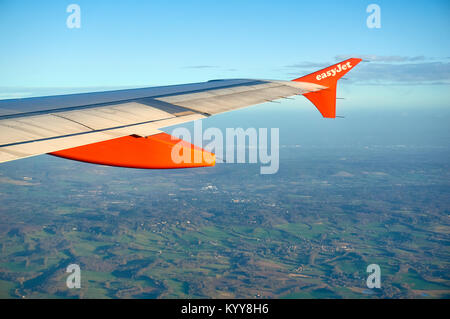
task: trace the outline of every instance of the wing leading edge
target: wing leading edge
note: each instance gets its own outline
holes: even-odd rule
[[[161,128],[192,121],[240,108],[301,94],[310,100],[318,109],[324,117],[332,118],[336,117],[336,81],[362,60],[349,59],[324,69],[290,81],[254,80],[247,79],[227,80],[215,80],[207,82],[182,85],[55,96],[7,100],[0,101],[0,163],[47,153],[66,158],[106,165],[142,168],[169,168],[211,166],[214,160],[202,161],[191,166],[176,165],[168,155],[166,147],[172,148],[176,143],[167,143],[167,136],[162,134]],[[204,152],[203,155],[211,159],[212,154],[191,145],[184,144],[185,149]],[[127,157],[112,155],[119,154],[125,150],[135,155]],[[156,156],[149,156],[151,149],[160,149]],[[142,156],[135,150],[142,149]]]

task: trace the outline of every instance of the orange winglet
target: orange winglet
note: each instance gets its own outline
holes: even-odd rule
[[[161,133],[147,137],[127,136],[59,151],[48,154],[56,156],[79,161],[97,164],[132,168],[157,169],[189,168],[196,167],[215,166],[215,155],[202,149],[192,144],[165,133]]]
[[[319,84],[328,88],[322,90],[303,94],[307,98],[313,103],[325,118],[336,118],[336,93],[337,81],[361,61],[363,59],[355,58],[351,58],[318,71],[296,79],[292,81],[301,82],[305,82]]]

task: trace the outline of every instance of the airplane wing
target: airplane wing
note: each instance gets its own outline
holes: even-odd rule
[[[217,114],[253,105],[301,94],[308,98],[319,110],[324,117],[335,118],[336,84],[338,79],[362,60],[352,58],[292,81],[258,80],[245,79],[217,80],[201,83],[100,92],[5,100],[0,100],[0,163],[43,154],[48,154],[76,160],[106,165],[141,168],[176,168],[214,165],[214,155],[162,132],[162,128],[201,119]],[[210,159],[195,163],[174,163],[171,159],[171,150],[177,143],[191,152],[201,152]]]

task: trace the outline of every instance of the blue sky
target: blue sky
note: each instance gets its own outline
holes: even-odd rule
[[[106,88],[151,86],[202,81],[217,78],[248,78],[291,79],[314,70],[348,56],[362,56],[373,61],[359,66],[348,75],[349,80],[341,84],[339,95],[351,98],[347,105],[368,105],[422,106],[426,103],[436,106],[448,106],[450,99],[450,43],[448,39],[450,8],[450,1],[282,1],[105,1],[80,0],[62,1],[16,1],[0,0],[0,89],[0,98],[94,90]],[[67,5],[75,3],[81,7],[81,29],[66,28]],[[372,2],[381,7],[381,29],[368,29],[366,8]]]

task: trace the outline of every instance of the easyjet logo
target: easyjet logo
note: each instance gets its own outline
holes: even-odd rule
[[[318,75],[316,77],[317,80],[321,80],[331,76],[336,76],[336,74],[349,69],[352,67],[350,60],[344,64],[339,64],[334,68],[328,71]]]

